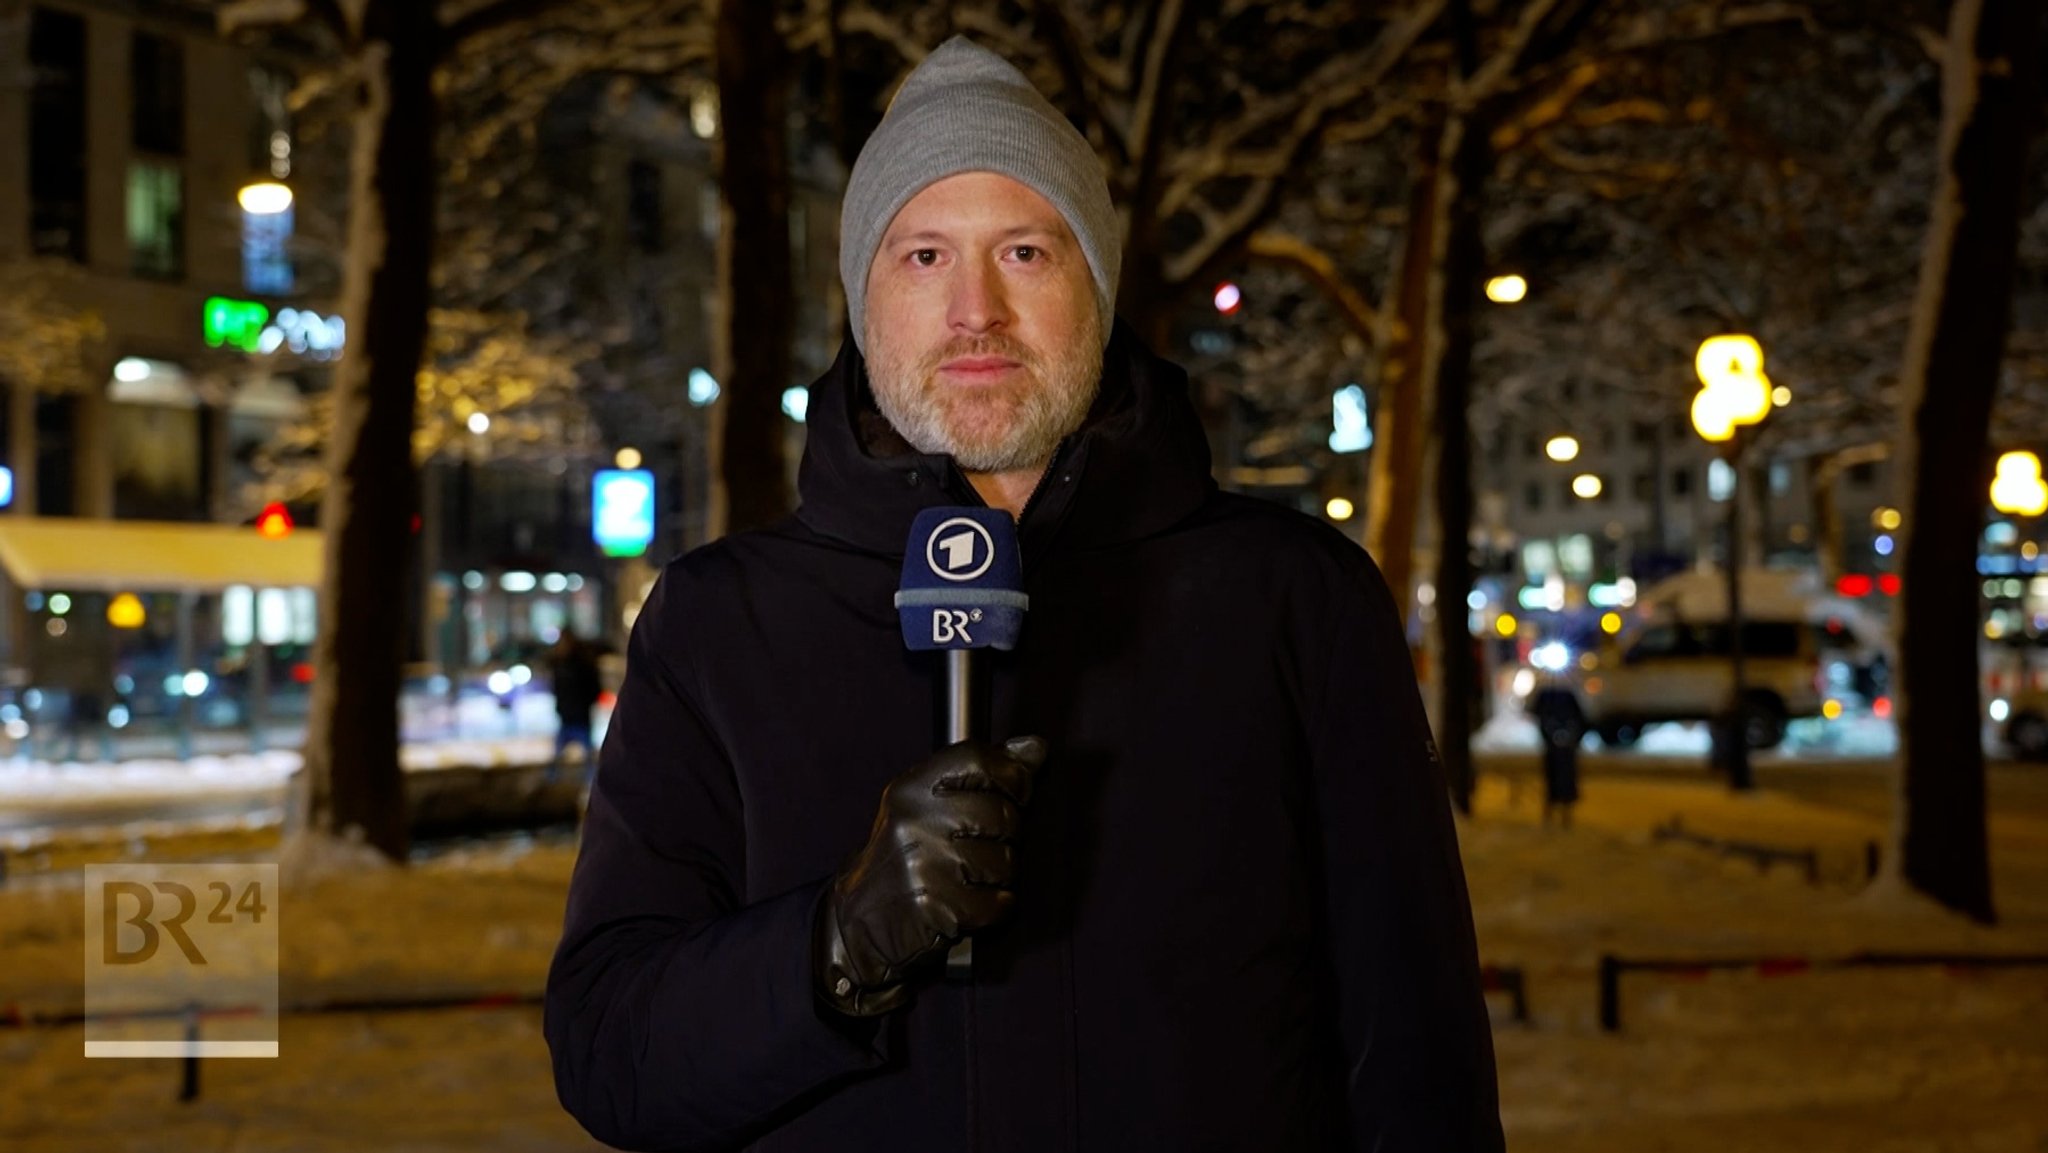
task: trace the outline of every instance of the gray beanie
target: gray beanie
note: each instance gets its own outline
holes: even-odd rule
[[[1100,160],[1080,132],[1008,61],[960,36],[952,37],[927,57],[904,81],[881,122],[856,160],[842,204],[840,268],[855,343],[865,353],[865,289],[873,259],[887,228],[904,205],[927,186],[953,175],[980,170],[1005,175],[1034,189],[1062,215],[1077,238],[1094,276],[1104,341],[1110,336],[1121,261],[1120,227]]]

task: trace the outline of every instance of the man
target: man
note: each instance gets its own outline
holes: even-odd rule
[[[694,1150],[1095,1153],[1129,1150],[1500,1150],[1492,1048],[1453,823],[1392,602],[1365,553],[1328,527],[1276,506],[1218,493],[1183,374],[1113,324],[1119,227],[1098,162],[1080,135],[1001,59],[955,38],[911,74],[854,168],[843,207],[841,268],[854,338],[813,392],[796,516],[700,549],[667,566],[634,628],[547,993],[546,1026],[562,1102],[599,1139],[629,1148]],[[925,507],[986,504],[1017,516],[1030,609],[1019,645],[982,665],[993,743],[934,748],[944,684],[936,654],[904,652],[893,602],[910,520]],[[946,977],[947,949],[972,937],[971,978]]]
[[[579,637],[572,629],[564,628],[548,654],[549,675],[558,718],[553,754],[544,777],[549,782],[556,780],[565,751],[571,745],[579,745],[587,760],[594,760],[593,747],[594,713],[603,691],[595,646]]]

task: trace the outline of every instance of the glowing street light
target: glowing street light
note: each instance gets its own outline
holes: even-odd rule
[[[1329,499],[1326,506],[1326,513],[1329,519],[1340,522],[1349,520],[1355,514],[1355,507],[1352,501],[1341,497]]]
[[[1240,288],[1235,283],[1225,282],[1215,290],[1213,302],[1217,311],[1227,315],[1235,312],[1241,306],[1242,296]]]
[[[272,181],[250,183],[238,192],[238,201],[243,210],[252,215],[264,216],[281,214],[290,209],[294,198],[291,189],[284,184]]]
[[[1996,475],[1991,487],[1991,496],[1994,507],[1999,511],[2010,515],[2039,516],[2048,511],[2048,483],[2043,482],[2041,461],[2037,455],[2029,451],[2014,451],[2002,454],[1997,462]]]
[[[471,433],[477,435],[482,435],[488,432],[491,422],[489,417],[486,413],[477,412],[470,415],[467,419],[466,426]]]
[[[1492,278],[1488,281],[1485,289],[1488,299],[1494,303],[1507,304],[1519,303],[1526,298],[1528,287],[1526,280],[1518,275],[1506,275]]]
[[[1588,473],[1579,475],[1574,478],[1571,485],[1573,493],[1579,498],[1589,500],[1599,497],[1604,487],[1602,480],[1596,475]]]
[[[615,463],[617,468],[623,470],[631,470],[640,468],[643,458],[642,453],[636,448],[628,446],[620,449],[615,456]]]
[[[1706,339],[1696,353],[1695,370],[1704,387],[1694,398],[1690,414],[1695,431],[1705,440],[1718,445],[1734,479],[1739,485],[1741,444],[1736,438],[1739,428],[1763,421],[1775,405],[1789,404],[1790,392],[1773,385],[1763,370],[1764,356],[1758,341],[1746,334],[1721,334]],[[1713,761],[1726,772],[1730,787],[1738,792],[1753,789],[1744,683],[1744,625],[1741,596],[1741,496],[1731,488],[1729,492],[1725,573],[1732,688],[1715,728]]]
[[[1580,445],[1576,438],[1566,435],[1552,437],[1545,445],[1545,453],[1550,460],[1561,463],[1573,461],[1579,455]]]

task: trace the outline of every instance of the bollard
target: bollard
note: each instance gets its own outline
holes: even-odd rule
[[[200,1025],[199,1007],[195,1002],[187,1005],[184,1014],[184,1038],[187,1043],[179,1101],[185,1103],[197,1100],[200,1091],[198,1046]]]
[[[1621,969],[1620,959],[1611,954],[1602,954],[1599,965],[1599,1008],[1601,1028],[1607,1032],[1617,1032],[1620,1026],[1619,980]]]

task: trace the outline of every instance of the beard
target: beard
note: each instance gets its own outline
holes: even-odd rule
[[[869,378],[878,409],[902,437],[920,453],[951,456],[963,471],[978,473],[1012,472],[1044,467],[1062,440],[1081,426],[1099,391],[1103,360],[1100,319],[1091,311],[1075,337],[1046,353],[1004,335],[954,339],[922,353],[898,346],[871,328],[867,334]],[[939,366],[952,359],[973,356],[1004,357],[1022,366],[1002,383],[967,387],[950,387],[938,378]]]

